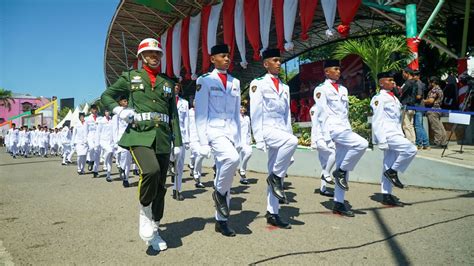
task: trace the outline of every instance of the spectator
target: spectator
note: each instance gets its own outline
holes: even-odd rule
[[[298,103],[296,99],[292,99],[290,103],[290,109],[292,116],[295,120],[296,121],[297,121],[298,115]]]
[[[415,132],[413,120],[414,120],[415,110],[406,110],[406,106],[414,106],[416,101],[417,87],[416,81],[414,78],[414,72],[411,68],[407,67],[403,70],[402,74],[405,81],[401,88],[401,92],[400,101],[405,108],[402,113],[402,128],[404,132],[406,138],[415,144],[416,137]]]
[[[306,122],[310,120],[309,111],[310,108],[307,103],[306,99],[302,98],[304,99],[300,99],[300,108],[298,118],[300,123],[301,122]]]
[[[415,111],[414,124],[416,136],[416,144],[419,149],[423,148],[424,149],[429,149],[429,140],[426,132],[423,125],[423,117],[424,111]],[[414,105],[417,107],[424,107],[424,103],[423,99],[424,91],[426,90],[426,86],[420,79],[420,75],[419,71],[414,71],[414,79],[416,80],[417,90],[416,97]]]
[[[442,148],[446,147],[447,143],[447,134],[442,123],[440,119],[442,113],[434,111],[430,111],[426,113],[426,115],[429,121],[429,125],[432,130],[434,134],[434,144],[438,147]],[[430,77],[430,83],[431,89],[428,93],[427,99],[423,100],[426,107],[430,107],[434,109],[441,109],[441,105],[443,101],[443,92],[440,87],[440,79],[436,77]]]

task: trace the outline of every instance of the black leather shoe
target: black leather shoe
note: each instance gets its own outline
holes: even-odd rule
[[[133,174],[136,176],[139,176],[139,172],[138,169],[134,169],[136,170],[133,170]]]
[[[329,197],[333,197],[334,195],[334,193],[330,191],[327,190],[323,191],[320,190],[319,194],[323,196]]]
[[[226,195],[222,195],[216,190],[215,190],[212,195],[213,199],[215,203],[216,211],[221,215],[226,218],[230,217],[229,216],[229,208],[227,205]]]
[[[334,180],[329,177],[331,176],[327,177],[323,176],[325,175],[321,175],[321,180],[323,180],[327,183],[330,184],[334,184]]]
[[[99,172],[93,172],[93,177],[96,178],[99,176],[98,173]]]
[[[127,180],[123,180],[123,182],[122,183],[124,188],[126,188],[130,186],[128,181]]]
[[[384,172],[384,177],[385,177],[395,186],[402,189],[404,188],[404,186],[401,182],[398,177],[398,173],[395,171],[391,169],[389,169]]]
[[[333,211],[334,214],[339,214],[343,216],[349,217],[353,217],[355,216],[353,212],[352,211],[347,209],[345,205],[345,204],[338,202],[334,202]]]
[[[174,185],[175,180],[175,176],[173,175],[171,175],[171,183],[173,183]]]
[[[233,237],[236,235],[235,231],[228,226],[227,221],[216,221],[215,227],[215,231],[220,233],[225,236],[229,237]]]
[[[205,186],[200,182],[196,182],[195,185],[196,188],[205,188]]]
[[[331,174],[333,174],[335,181],[336,185],[340,187],[342,189],[346,191],[350,190],[346,179],[346,171],[342,171],[341,169],[337,169]]]
[[[395,207],[404,207],[404,204],[398,201],[390,194],[383,194],[382,202],[380,202],[384,205],[392,206]]]
[[[289,223],[282,221],[279,215],[277,214],[271,214],[267,211],[266,215],[265,216],[268,224],[284,229],[291,229],[291,225]]]
[[[92,171],[93,167],[93,163],[89,162],[88,165],[88,171]]]
[[[240,179],[239,183],[240,181],[240,184],[247,185],[249,184],[249,181],[245,178],[241,178],[243,179]]]
[[[180,192],[178,191],[176,191],[176,200],[181,201],[185,200],[184,199],[184,198]]]
[[[272,174],[269,175],[267,179],[267,183],[270,187],[272,191],[272,193],[279,201],[283,201],[286,203],[288,202],[285,195],[281,178],[272,173]]]

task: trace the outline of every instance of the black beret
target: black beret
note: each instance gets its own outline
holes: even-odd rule
[[[211,49],[211,54],[209,55],[214,55],[222,53],[229,53],[229,49],[227,44],[220,44],[213,46]]]
[[[278,57],[282,56],[280,54],[280,50],[278,49],[268,49],[264,51],[263,51],[262,55],[262,59],[264,60],[268,58]]]
[[[333,67],[340,67],[340,61],[338,60],[329,59],[324,61],[323,66],[324,68]]]
[[[403,70],[403,71],[412,75],[416,74],[415,73],[415,71],[409,67],[405,67]]]
[[[80,112],[79,114],[79,118],[81,116],[85,116],[85,113],[84,112]]]
[[[377,74],[377,79],[388,78],[393,78],[393,73],[391,72],[382,72]]]

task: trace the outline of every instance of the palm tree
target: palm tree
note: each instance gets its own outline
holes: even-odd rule
[[[11,106],[12,102],[14,103],[15,101],[12,96],[12,92],[10,90],[6,90],[2,88],[0,88],[0,105],[4,106],[9,110],[7,111],[11,111]]]
[[[370,36],[363,39],[352,39],[344,41],[338,45],[334,53],[334,57],[337,59],[341,59],[348,55],[353,54],[358,55],[362,60],[370,69],[370,75],[377,85],[377,92],[379,88],[377,80],[377,75],[382,72],[389,71],[398,71],[404,66],[409,58],[410,54],[408,47],[407,47],[405,38],[400,36]]]

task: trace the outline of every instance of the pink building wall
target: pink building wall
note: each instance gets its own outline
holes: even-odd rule
[[[24,112],[23,109],[23,105],[21,104],[27,103],[27,102],[32,104],[32,106],[40,107],[50,102],[50,100],[46,98],[39,98],[32,96],[21,95],[17,96],[14,94],[13,96],[14,102],[11,102],[11,110],[2,105],[0,105],[0,123],[7,121],[8,118],[15,116]],[[13,121],[17,126],[17,127],[21,125],[22,118],[18,118],[13,120]]]

